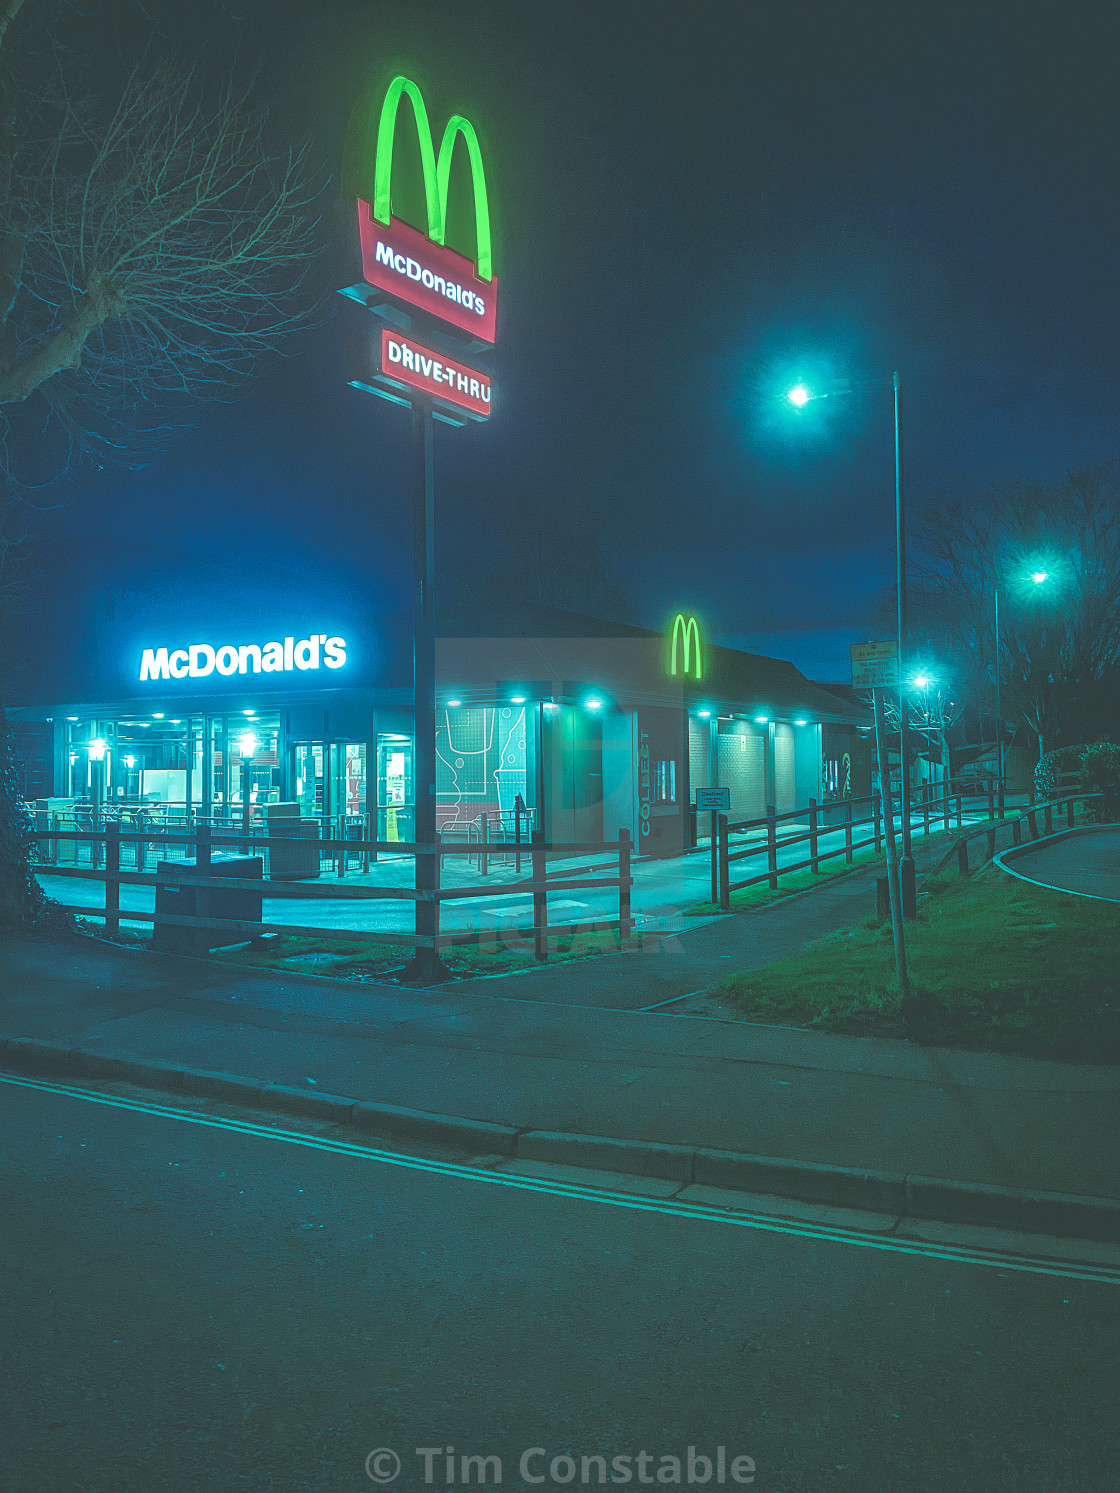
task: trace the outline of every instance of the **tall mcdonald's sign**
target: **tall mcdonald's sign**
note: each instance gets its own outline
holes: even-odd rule
[[[702,661],[700,628],[696,618],[693,614],[687,617],[679,611],[675,616],[672,625],[670,659],[670,675],[676,677],[680,672],[685,678],[691,674],[697,681],[702,680]]]
[[[494,270],[487,186],[479,141],[472,123],[461,115],[453,114],[446,124],[437,155],[425,102],[417,84],[400,74],[391,81],[382,101],[376,134],[371,202],[358,198],[358,212],[364,281],[386,294],[452,326],[482,344],[494,345],[496,334],[498,282]],[[393,215],[392,180],[393,152],[402,99],[409,101],[418,139],[427,223],[426,235]],[[476,258],[474,262],[446,246],[448,196],[455,145],[461,137],[468,153],[475,219]]]

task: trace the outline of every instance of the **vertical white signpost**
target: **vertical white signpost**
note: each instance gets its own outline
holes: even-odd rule
[[[855,689],[870,689],[873,697],[876,745],[887,859],[888,886],[897,979],[903,999],[909,997],[909,987],[898,857],[894,829],[894,814],[885,733],[883,698],[884,689],[897,687],[899,674],[897,644],[893,641],[851,645],[852,684]]]

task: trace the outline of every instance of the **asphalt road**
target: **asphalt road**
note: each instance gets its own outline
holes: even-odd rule
[[[1120,1287],[902,1254],[500,1186],[149,1115],[0,1082],[5,1287],[0,1300],[8,1367],[1,1377],[0,1488],[38,1493],[150,1493],[154,1490],[371,1490],[363,1462],[378,1447],[398,1453],[404,1466],[393,1488],[423,1489],[421,1447],[454,1447],[458,1487],[463,1454],[502,1458],[505,1486],[525,1487],[517,1466],[526,1448],[546,1449],[528,1464],[544,1493],[562,1485],[570,1465],[552,1456],[651,1456],[647,1481],[690,1446],[713,1458],[747,1456],[757,1465],[752,1488],[792,1493],[823,1490],[1084,1493],[1116,1489],[1115,1364]],[[448,1487],[443,1453],[430,1456],[433,1488]]]
[[[1006,869],[1042,884],[1088,896],[1120,902],[1120,828],[1104,827],[1049,843],[1044,842],[1010,861]]]

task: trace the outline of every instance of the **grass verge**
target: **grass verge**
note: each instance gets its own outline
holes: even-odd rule
[[[907,925],[907,948],[913,997],[904,1010],[895,982],[890,924],[871,917],[851,930],[818,941],[791,958],[726,979],[712,992],[729,1000],[745,1015],[836,1032],[903,1037],[944,1045],[1104,1063],[1120,1063],[1120,907],[1026,885],[990,867],[971,878],[948,877],[928,886],[916,921]]]

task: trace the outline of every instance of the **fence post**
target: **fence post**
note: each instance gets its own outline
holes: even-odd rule
[[[105,893],[104,898],[105,912],[104,925],[106,937],[115,937],[119,932],[119,898],[120,884],[119,880],[120,858],[120,826],[117,821],[107,822],[105,828]]]
[[[962,827],[963,795],[959,790],[956,796],[956,827],[961,830]]]
[[[852,802],[849,797],[845,802],[845,820],[844,824],[845,834],[845,855],[846,863],[851,865],[853,860],[853,815]]]
[[[987,831],[987,857],[989,860],[994,859],[996,851],[996,831],[994,827]]]
[[[995,806],[994,791],[992,779],[987,779],[987,793],[988,815],[989,820],[995,819]]]
[[[881,795],[877,792],[872,795],[872,808],[874,831],[875,852],[877,856],[882,851],[882,804]]]
[[[957,843],[957,852],[958,866],[961,876],[969,876],[968,847],[967,839],[961,838]]]
[[[926,785],[922,798],[923,832],[926,837],[928,837],[930,830],[929,801],[928,785]]]
[[[947,774],[943,781],[944,792],[943,801],[943,807],[944,829],[946,833],[951,829],[951,806],[950,781]]]
[[[619,918],[620,942],[624,946],[629,942],[631,925],[631,838],[628,828],[619,828]]]
[[[1067,827],[1074,828],[1075,810],[1074,798],[1070,797],[1067,801],[1066,805],[1067,811]]]
[[[998,816],[1001,821],[1005,818],[1005,780],[1002,776],[998,781]]]
[[[717,905],[719,898],[718,828],[718,811],[714,809],[710,813],[710,899],[713,906]]]
[[[818,842],[818,807],[816,798],[809,798],[809,821],[810,843],[811,874],[819,875]]]
[[[480,874],[485,877],[488,873],[489,822],[485,809],[481,815],[480,838]]]
[[[1021,816],[1016,816],[1012,824],[1012,838],[1014,846],[1022,844],[1022,821]]]
[[[211,826],[200,824],[195,831],[196,871],[199,876],[209,876],[211,869]],[[210,918],[210,896],[209,889],[197,888],[195,894],[195,916],[199,918]],[[201,930],[202,939],[209,938],[212,930]],[[207,943],[206,950],[210,949]]]
[[[1052,806],[1048,801],[1044,808],[1044,813],[1045,833],[1048,835],[1053,832],[1053,825]]]
[[[768,883],[771,890],[778,890],[776,831],[776,810],[774,805],[766,805],[767,829],[767,859],[769,876]]]
[[[1032,838],[1037,840],[1039,835],[1036,811],[1032,807],[1027,816]]]
[[[520,795],[516,796],[514,809],[515,819],[515,872],[520,875],[521,867],[521,810]]]
[[[540,963],[548,960],[547,893],[545,889],[546,875],[546,859],[543,830],[533,830],[532,835],[532,877],[534,885],[533,898],[533,912],[535,956]]]
[[[721,911],[730,912],[729,856],[728,815],[720,813],[718,817],[719,865],[720,878],[719,903]]]

